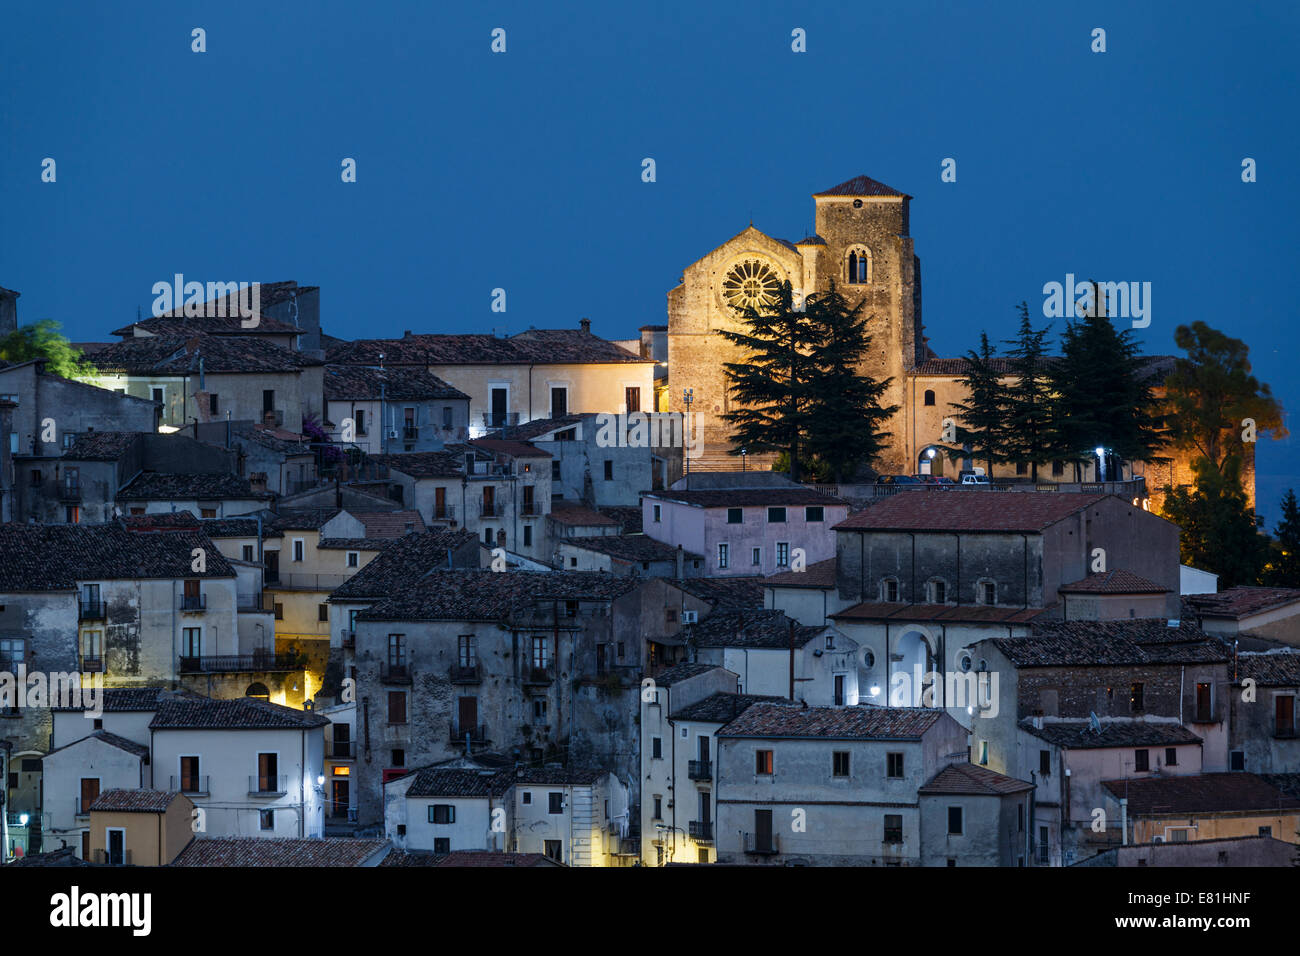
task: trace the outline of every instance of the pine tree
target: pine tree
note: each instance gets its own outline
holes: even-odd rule
[[[807,410],[810,400],[810,381],[815,371],[809,354],[815,343],[812,319],[805,312],[794,309],[791,283],[783,282],[774,301],[759,308],[748,307],[739,314],[744,327],[739,331],[721,330],[717,333],[746,352],[746,361],[724,364],[729,393],[738,407],[722,416],[732,427],[733,453],[766,451],[785,452],[789,456],[791,480],[799,481],[802,456],[808,433]]]
[[[1161,417],[1154,391],[1156,380],[1128,329],[1118,333],[1103,309],[1095,309],[1079,321],[1068,324],[1061,338],[1061,358],[1051,366],[1050,378],[1054,399],[1053,418],[1058,457],[1077,462],[1090,458],[1094,448],[1101,447],[1127,461],[1148,461],[1162,442]]]
[[[1275,530],[1275,540],[1272,554],[1264,575],[1265,582],[1270,586],[1279,587],[1300,588],[1300,507],[1293,489],[1289,489],[1281,502],[1282,518]]]
[[[1005,460],[1003,451],[1006,436],[1009,396],[997,368],[996,349],[991,345],[986,332],[982,331],[979,350],[969,350],[966,355],[967,375],[958,381],[966,388],[969,398],[965,403],[951,403],[950,407],[960,416],[962,424],[958,430],[958,436],[964,445],[971,449],[972,457],[987,462],[987,476],[992,477],[994,462]],[[960,450],[944,446],[951,456],[957,454]]]
[[[1027,303],[1023,302],[1019,305],[1020,325],[1017,336],[1005,343],[1011,347],[1008,352],[1009,372],[1015,381],[1007,392],[1005,430],[1003,441],[1005,460],[1030,463],[1032,480],[1037,481],[1038,465],[1051,459],[1053,453],[1059,446],[1059,441],[1054,433],[1053,400],[1045,359],[1046,349],[1045,340],[1051,326],[1036,331],[1031,325]]]
[[[863,301],[851,308],[832,282],[828,293],[808,297],[805,306],[815,343],[810,352],[811,372],[806,410],[808,450],[842,483],[861,463],[876,458],[889,436],[882,428],[899,406],[881,407],[880,400],[893,379],[878,381],[859,372],[858,367],[869,350],[871,339],[863,312]]]

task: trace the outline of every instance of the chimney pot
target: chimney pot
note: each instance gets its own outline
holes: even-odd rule
[[[585,318],[580,319],[580,328],[582,332],[586,333],[590,333],[590,327],[591,323],[589,318]]]

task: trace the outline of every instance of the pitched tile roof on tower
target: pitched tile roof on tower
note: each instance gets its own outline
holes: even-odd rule
[[[814,194],[814,197],[825,196],[894,196],[910,198],[905,194],[865,175],[859,175],[830,188]]]

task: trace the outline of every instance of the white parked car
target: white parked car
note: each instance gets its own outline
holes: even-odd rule
[[[987,486],[990,484],[987,476],[983,474],[966,473],[961,476],[961,485],[978,485]]]

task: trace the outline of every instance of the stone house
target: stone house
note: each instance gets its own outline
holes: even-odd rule
[[[1155,842],[1176,843],[1259,836],[1271,837],[1293,845],[1300,843],[1300,799],[1261,776],[1246,772],[1113,780],[1103,783],[1107,811],[1120,827],[1121,842],[1139,844]]]
[[[434,570],[354,616],[360,762],[359,822],[364,825],[377,819],[380,778],[404,772],[404,768],[486,750],[518,753],[521,760],[540,761],[561,753],[576,765],[605,766],[623,778],[632,778],[635,744],[633,695],[638,694],[643,655],[637,580],[590,573]],[[355,599],[350,589],[332,599],[338,604]]]
[[[1034,784],[967,763],[959,762],[945,767],[918,790],[921,838],[921,865],[940,867],[978,866],[1014,867],[1032,866],[1030,825],[1032,820]]]
[[[701,573],[694,568],[702,563],[702,555],[685,552],[644,534],[628,535],[603,535],[563,538],[555,540],[554,565],[565,570],[598,571],[624,576],[676,578],[689,572],[693,575]]]
[[[1270,651],[1238,653],[1233,660],[1233,683],[1244,690],[1228,695],[1229,769],[1265,773],[1300,772],[1300,736],[1297,732],[1296,703],[1300,690],[1300,652],[1285,648]],[[1246,693],[1247,681],[1253,682],[1252,691]]]
[[[247,697],[230,700],[161,700],[149,725],[151,787],[183,792],[203,811],[205,836],[322,837],[324,825],[324,728],[329,722],[319,715]]]
[[[304,352],[292,351],[249,336],[199,335],[167,336],[132,337],[94,352],[93,358],[99,374],[93,379],[95,385],[153,401],[161,405],[157,425],[162,430],[184,428],[195,422],[253,421],[279,428],[299,429],[304,418],[322,420],[324,412],[322,361]]]
[[[449,442],[465,442],[468,437],[470,396],[419,367],[371,367],[355,365],[327,365],[324,371],[324,386],[327,418],[331,426],[331,440],[360,449],[368,454],[415,453],[440,450]]]
[[[365,339],[352,342],[336,341],[326,352],[328,363],[353,366],[420,367],[469,396],[470,438],[481,437],[491,430],[527,423],[539,418],[560,418],[572,414],[652,410],[655,361],[630,352],[590,333],[590,322],[583,319],[579,329],[547,330],[532,329],[507,337],[484,334],[405,334],[399,339]]]
[[[1238,641],[1244,649],[1267,649],[1273,642],[1300,647],[1300,589],[1239,586],[1215,593],[1189,595],[1186,599],[1187,611],[1194,616],[1204,630],[1220,636],[1229,641]]]
[[[46,849],[54,849],[55,841],[77,848],[81,859],[91,860],[91,808],[102,793],[116,789],[139,790],[148,784],[149,747],[135,741],[97,729],[86,736],[51,751],[42,758],[42,773],[45,796],[44,835]]]
[[[1018,723],[1016,768],[1033,782],[1036,786],[1031,836],[1034,865],[1069,866],[1117,842],[1120,830],[1095,812],[1107,805],[1102,782],[1119,778],[1143,779],[1152,775],[1194,775],[1203,772],[1203,740],[1172,717],[1108,717],[1097,720],[1041,717],[1023,717]]]
[[[88,825],[83,838],[82,859],[105,865],[168,866],[194,839],[194,804],[184,795],[174,791],[137,788],[112,789],[101,793],[88,808]]]
[[[190,425],[183,433],[195,435],[202,441],[234,451],[236,458],[232,472],[277,496],[293,495],[318,487],[320,479],[316,452],[309,437],[287,427],[268,427],[260,422],[224,420]]]
[[[46,363],[38,360],[14,364],[0,363],[0,397],[18,404],[13,412],[11,454],[38,457],[57,456],[74,443],[80,435],[89,432],[152,432],[156,423],[156,406],[149,396],[128,395],[109,388],[63,378],[45,371]]]
[[[772,474],[703,474],[685,476],[671,489],[642,495],[644,533],[662,542],[704,556],[706,573],[716,576],[744,576],[772,574],[819,562],[836,555],[836,537],[833,529],[848,516],[848,502]]]
[[[869,707],[792,707],[786,704],[756,703],[717,731],[716,853],[719,864],[913,866],[922,864],[924,840],[919,790],[949,764],[967,761],[967,731],[943,711],[931,709]]]

